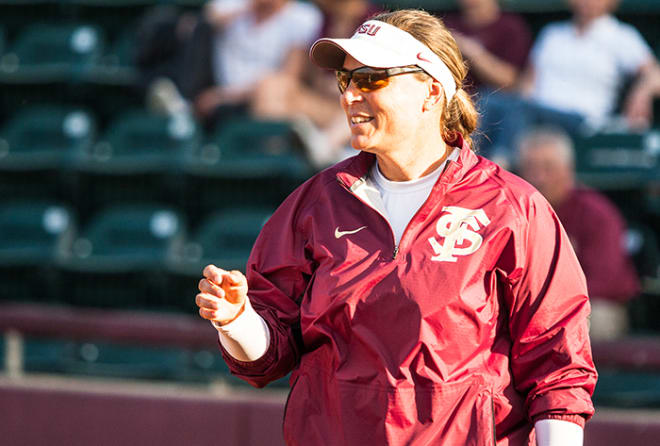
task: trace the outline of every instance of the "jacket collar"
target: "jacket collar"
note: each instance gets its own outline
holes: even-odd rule
[[[455,132],[452,139],[445,142],[451,147],[456,147],[461,148],[459,158],[455,161],[449,160],[445,169],[437,182],[447,185],[454,184],[461,180],[472,167],[477,164],[478,159],[460,133]],[[337,172],[336,176],[338,180],[349,188],[352,189],[365,181],[369,171],[376,159],[376,155],[365,152],[361,152],[343,163],[340,163],[337,167]]]

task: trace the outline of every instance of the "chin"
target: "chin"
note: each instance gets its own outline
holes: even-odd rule
[[[357,136],[353,135],[350,141],[352,147],[357,150],[370,152],[373,150],[370,150],[373,146],[371,139],[363,136]]]

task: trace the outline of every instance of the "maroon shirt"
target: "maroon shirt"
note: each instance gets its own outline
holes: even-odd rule
[[[607,198],[598,192],[584,187],[578,187],[573,191],[566,201],[555,209],[573,245],[586,277],[589,294],[591,298],[601,298],[616,301],[627,301],[639,292],[640,287],[637,275],[630,258],[624,249],[624,239],[625,223],[619,212]]]
[[[520,15],[509,13],[501,13],[497,20],[483,27],[473,27],[464,21],[461,15],[457,13],[447,14],[443,21],[449,29],[478,40],[490,53],[511,64],[520,70],[525,66],[532,43],[532,36],[528,26]],[[489,86],[473,72],[470,71],[466,79],[466,85],[471,86],[475,89],[481,86]]]

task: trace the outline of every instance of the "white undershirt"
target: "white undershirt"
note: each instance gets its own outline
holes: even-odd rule
[[[416,213],[429,196],[433,187],[442,173],[448,160],[457,160],[461,149],[454,149],[441,165],[432,172],[423,177],[407,181],[390,181],[381,172],[377,162],[373,165],[367,178],[367,185],[376,188],[379,192],[386,212],[384,216],[389,222],[394,232],[395,244],[398,246],[405,229]]]
[[[410,221],[429,196],[432,189],[445,167],[447,160],[456,160],[461,152],[455,148],[448,158],[434,171],[419,179],[402,182],[395,182],[385,179],[375,162],[367,179],[367,185],[379,190],[387,217],[393,230],[397,247],[405,229]],[[231,356],[241,361],[254,361],[265,355],[270,343],[270,334],[267,323],[263,319],[252,307],[248,299],[243,313],[232,322],[223,326],[214,325],[218,331],[220,342]],[[536,422],[537,446],[583,446],[583,430],[579,425],[566,421],[549,419]]]

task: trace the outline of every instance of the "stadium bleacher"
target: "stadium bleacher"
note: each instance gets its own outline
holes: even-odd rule
[[[303,145],[287,122],[236,120],[208,135],[188,116],[162,116],[146,110],[144,99],[135,86],[138,74],[132,61],[138,20],[154,4],[169,4],[195,12],[205,0],[0,0],[0,330],[22,333],[23,372],[180,382],[221,382],[240,387],[243,382],[231,376],[218,353],[213,331],[204,321],[190,322],[196,311],[193,301],[201,267],[213,262],[242,270],[251,246],[264,221],[289,192],[314,172],[303,156]],[[607,193],[621,208],[631,224],[629,246],[643,279],[644,292],[630,307],[633,336],[651,336],[644,341],[634,337],[620,344],[594,345],[595,358],[603,367],[594,402],[598,405],[623,408],[660,408],[660,353],[652,345],[660,343],[660,106],[657,100],[654,128],[644,133],[600,133],[576,140],[579,179]],[[655,0],[622,0],[618,16],[636,26],[660,54],[660,2]],[[503,8],[524,14],[536,33],[547,21],[568,17],[565,0],[501,0]],[[441,14],[456,7],[456,0],[382,0],[385,7],[421,7]],[[144,319],[132,320],[127,309],[146,311]],[[0,358],[6,359],[8,348],[0,341]],[[154,329],[165,337],[154,342]],[[286,378],[274,386],[287,387]]]

